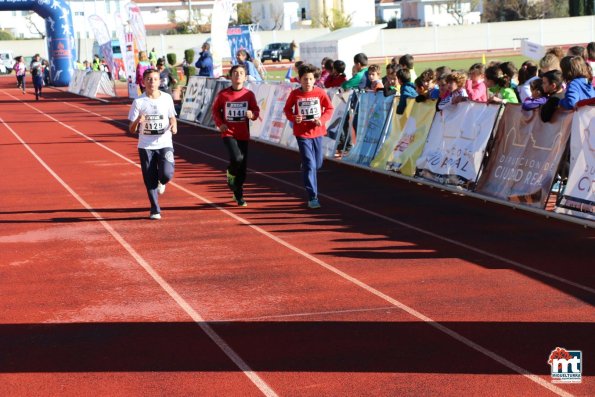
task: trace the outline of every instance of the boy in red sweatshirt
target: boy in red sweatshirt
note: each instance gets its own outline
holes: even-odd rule
[[[303,177],[306,191],[308,195],[308,207],[313,209],[321,207],[318,198],[317,177],[317,170],[322,166],[323,158],[322,141],[326,131],[325,123],[331,118],[333,111],[333,106],[325,91],[315,86],[315,82],[320,74],[320,70],[311,64],[303,64],[298,70],[301,87],[291,92],[284,107],[284,113],[288,120],[293,123],[293,131],[297,141],[301,157]]]
[[[212,108],[214,121],[222,136],[223,142],[229,152],[230,163],[227,169],[227,184],[234,194],[233,198],[239,206],[245,207],[247,204],[243,197],[243,185],[246,179],[248,144],[250,139],[249,126],[249,120],[257,120],[259,113],[259,108],[254,93],[243,87],[246,78],[246,69],[241,65],[233,65],[230,71],[232,85],[218,93]]]

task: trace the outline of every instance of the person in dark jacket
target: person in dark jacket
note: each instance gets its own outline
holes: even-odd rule
[[[210,52],[210,44],[205,42],[202,46],[202,51],[199,55],[199,58],[195,64],[195,66],[199,69],[198,76],[209,77],[214,77],[213,70],[213,60],[212,56]]]
[[[409,69],[399,69],[397,72],[397,78],[400,85],[400,99],[397,108],[396,112],[399,116],[404,113],[407,103],[407,98],[417,98],[417,92],[415,86],[415,84],[411,82],[411,75]]]

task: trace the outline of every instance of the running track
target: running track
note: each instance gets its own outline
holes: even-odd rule
[[[14,77],[0,78],[0,161],[2,172],[0,211],[0,388],[2,396],[157,395],[411,396],[595,395],[594,230],[328,162],[320,176],[322,210],[306,211],[297,154],[257,143],[251,145],[246,197],[249,208],[234,207],[224,180],[226,157],[222,143],[213,132],[182,124],[176,138],[176,177],[161,197],[163,220],[148,221],[148,202],[137,163],[136,138],[124,132],[129,104],[105,104],[50,89],[39,103],[13,88]],[[551,384],[547,357],[556,346],[583,351],[583,382],[579,384]]]

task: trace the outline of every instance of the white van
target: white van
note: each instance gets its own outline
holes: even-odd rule
[[[0,50],[0,73],[6,74],[12,72],[13,66],[15,62],[14,59],[14,55],[12,51],[10,50]]]

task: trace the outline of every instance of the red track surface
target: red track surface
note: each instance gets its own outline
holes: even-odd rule
[[[260,395],[458,395],[595,395],[595,386],[594,231],[328,162],[320,176],[322,210],[306,210],[297,154],[256,143],[250,149],[247,209],[233,206],[224,180],[225,152],[219,138],[211,132],[183,125],[176,137],[176,177],[161,200],[164,219],[148,221],[148,202],[137,163],[136,138],[123,132],[129,105],[101,103],[50,90],[41,102],[13,88],[13,77],[0,79],[0,162],[3,172],[0,211],[0,388],[2,396],[29,395]],[[556,346],[583,351],[583,383],[552,385],[546,358]]]

